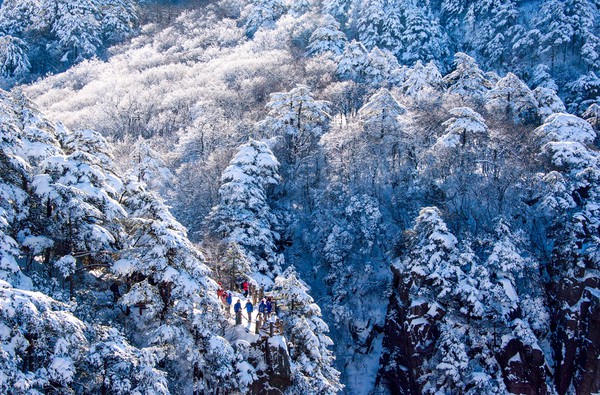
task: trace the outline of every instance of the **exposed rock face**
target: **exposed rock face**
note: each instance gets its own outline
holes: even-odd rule
[[[281,336],[275,336],[271,338],[264,338],[259,342],[251,344],[257,352],[253,353],[254,358],[250,360],[250,363],[257,368],[257,373],[258,379],[252,385],[250,389],[250,394],[261,395],[281,395],[292,383],[290,357],[286,344]]]
[[[591,394],[600,392],[600,290],[600,278],[589,275],[579,279],[564,279],[549,286],[551,312],[552,346],[554,350],[554,360],[550,362],[540,349],[532,347],[517,339],[511,339],[493,355],[499,366],[504,384],[509,393],[535,395],[553,393],[546,383],[551,383],[558,394],[563,395],[573,390],[578,394]],[[395,291],[391,298],[384,328],[383,352],[378,375],[375,393],[388,394],[421,394],[423,389],[419,379],[423,373],[422,368],[433,355],[439,335],[438,323],[442,318],[444,313],[433,314],[429,303],[411,303],[407,290],[401,280],[401,273],[395,272]],[[552,375],[549,366],[555,367]]]
[[[437,304],[411,301],[406,284],[401,281],[402,274],[393,269],[395,279],[395,290],[389,305],[384,332],[385,336],[383,341],[384,351],[382,355],[375,393],[409,395],[423,393],[423,383],[419,380],[424,374],[423,368],[435,353],[436,343],[440,337],[439,325],[445,315],[443,308]],[[501,370],[501,376],[508,391],[517,394],[538,395],[550,393],[547,386],[547,366],[544,354],[538,349],[525,344],[520,340],[512,339],[494,355]]]
[[[424,303],[410,306],[408,290],[400,280],[400,273],[393,269],[394,275],[394,282],[396,290],[390,301],[384,329],[384,338],[383,343],[384,351],[381,358],[380,368],[376,383],[376,388],[386,390],[393,394],[420,394],[423,386],[418,380],[422,373],[423,363],[433,355],[435,341],[440,334],[434,322],[442,317],[441,313],[432,316],[428,314],[431,309],[428,303]]]
[[[421,393],[421,387],[417,381],[420,376],[420,371],[427,354],[432,354],[422,349],[418,349],[418,345],[425,341],[433,340],[438,335],[432,332],[433,326],[428,323],[408,330],[406,309],[398,297],[393,297],[389,306],[384,332],[385,336],[383,342],[384,352],[381,359],[380,369],[376,384],[376,388],[386,388],[391,394],[417,394]]]
[[[510,393],[518,394],[535,395],[548,394],[548,389],[546,383],[545,358],[541,350],[533,348],[513,338],[495,357],[501,366],[505,385]]]
[[[572,384],[578,394],[588,394],[600,392],[600,321],[600,282],[598,277],[588,277],[584,279],[564,279],[552,287],[551,291],[555,296],[553,306],[553,317],[552,327],[554,332],[553,343],[556,367],[555,376],[556,389],[559,394],[566,394]]]

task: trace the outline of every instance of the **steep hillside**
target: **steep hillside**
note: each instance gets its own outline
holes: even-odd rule
[[[213,274],[201,271],[233,288],[243,279],[263,287],[282,303],[283,334],[289,344],[270,383],[289,394],[334,393],[339,390],[353,394],[469,393],[588,394],[600,391],[598,321],[600,216],[598,152],[600,117],[596,56],[597,8],[593,1],[325,1],[231,0],[193,6],[171,22],[146,24],[130,42],[110,49],[111,58],[87,60],[64,72],[22,88],[51,117],[76,130],[94,129],[111,141],[116,167],[164,198],[193,241],[199,243]],[[118,256],[110,276],[124,276],[152,289],[157,266],[134,269],[138,258]],[[269,384],[269,375],[238,375],[238,382],[226,381],[226,370],[217,370],[222,380],[201,385],[257,392]],[[222,357],[260,367],[254,354],[229,335],[208,343],[229,350]],[[175,393],[179,382],[166,363],[156,368]],[[116,199],[129,218],[142,204]],[[117,231],[135,235],[139,227],[120,225]],[[148,291],[159,305],[165,291]],[[123,334],[136,348],[149,345]],[[131,295],[127,306],[143,301]],[[161,322],[163,310],[150,311]],[[144,247],[128,253],[144,255]]]

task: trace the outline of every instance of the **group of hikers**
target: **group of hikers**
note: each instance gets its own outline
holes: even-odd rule
[[[270,318],[273,312],[273,301],[271,295],[263,297],[258,306],[258,314],[257,319],[264,320]],[[219,288],[217,291],[217,295],[225,306],[228,314],[229,314],[231,306],[233,302],[233,296],[231,291],[225,291],[222,287],[222,283],[219,281]],[[245,304],[244,309],[246,310],[248,323],[250,324],[252,320],[252,314],[254,310],[254,306],[249,298]],[[233,306],[236,317],[242,313],[242,307],[241,298],[238,298],[236,302]],[[244,281],[241,287],[244,297],[248,298],[249,289],[250,287],[248,282]],[[237,325],[241,324],[241,321],[236,320]]]

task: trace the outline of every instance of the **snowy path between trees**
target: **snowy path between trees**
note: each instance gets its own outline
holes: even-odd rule
[[[261,323],[260,333],[256,334],[256,323],[259,317],[258,307],[253,305],[253,310],[250,316],[250,320],[248,320],[248,315],[245,306],[248,301],[252,302],[252,297],[244,297],[242,293],[231,291],[232,298],[231,306],[224,303],[222,305],[225,311],[230,326],[225,332],[225,337],[232,341],[240,340],[244,340],[251,343],[260,340],[261,337],[271,337],[269,324],[273,324],[273,336],[281,335],[276,328],[276,323],[280,320],[274,311],[265,323]],[[241,325],[236,325],[236,315],[234,311],[234,306],[239,299],[242,311],[242,321]]]

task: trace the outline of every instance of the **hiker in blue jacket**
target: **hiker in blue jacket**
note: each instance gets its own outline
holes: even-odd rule
[[[248,315],[248,323],[251,323],[251,315],[253,311],[253,306],[250,300],[248,300],[245,305],[246,310]]]
[[[266,300],[264,297],[259,304],[258,308],[258,312],[259,316],[264,318],[265,311],[266,305]]]
[[[272,302],[271,297],[268,297],[265,306],[265,312],[266,318],[270,318],[272,310]]]
[[[227,305],[227,315],[231,314],[230,313],[230,310],[232,302],[232,296],[231,292],[227,292],[226,294],[226,298],[225,298]]]
[[[242,308],[241,303],[239,298],[234,306],[234,310],[235,314],[236,325],[241,325],[242,323],[242,315],[241,310]]]

